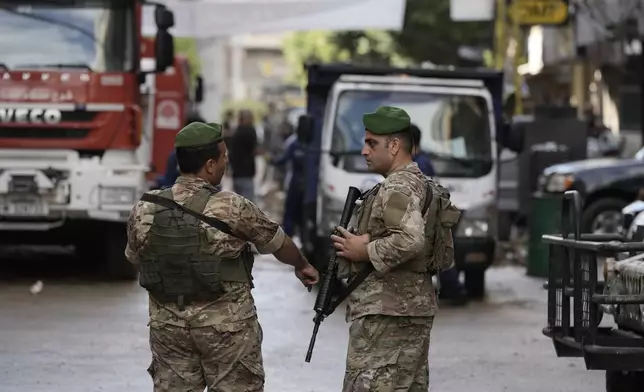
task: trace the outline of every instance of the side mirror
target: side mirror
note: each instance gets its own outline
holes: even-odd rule
[[[172,35],[166,30],[159,29],[156,34],[155,45],[156,72],[159,73],[163,72],[174,64],[174,40]]]
[[[174,16],[173,12],[169,11],[166,7],[162,5],[158,5],[155,9],[155,24],[159,30],[166,30],[174,26]]]
[[[313,136],[313,125],[314,125],[312,116],[306,115],[301,115],[298,120],[298,124],[296,132],[297,132],[298,141],[303,145],[307,145],[312,142]]]
[[[196,103],[200,103],[203,101],[204,95],[203,77],[200,75],[196,77],[195,95],[195,99],[194,97]]]

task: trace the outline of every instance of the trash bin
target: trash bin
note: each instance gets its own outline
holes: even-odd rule
[[[549,251],[548,245],[542,242],[542,235],[547,234],[557,234],[561,233],[561,209],[562,199],[561,195],[551,194],[546,194],[539,192],[535,192],[532,196],[530,203],[530,211],[528,217],[529,243],[527,266],[527,275],[538,277],[548,277]]]

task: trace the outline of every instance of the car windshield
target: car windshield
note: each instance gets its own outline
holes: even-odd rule
[[[401,107],[409,113],[413,123],[421,130],[420,150],[430,159],[437,177],[479,177],[489,173],[492,167],[492,161],[489,113],[486,100],[480,96],[441,94],[421,92],[382,91],[366,90],[351,90],[340,93],[335,117],[331,151],[336,163],[351,172],[367,172],[367,167],[364,159],[360,154],[364,141],[365,132],[362,120],[363,113],[374,111],[378,106],[385,105]]]
[[[128,2],[96,1],[89,1],[85,4],[77,1],[75,7],[66,7],[53,2],[16,5],[16,1],[8,2],[0,1],[0,63],[9,70],[22,69],[52,69],[83,68],[99,72],[129,70],[132,66],[132,7],[124,5]]]

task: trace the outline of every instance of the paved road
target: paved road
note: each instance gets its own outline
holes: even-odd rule
[[[115,284],[102,282],[83,275],[87,261],[80,261],[74,267],[73,279],[62,278],[71,272],[57,268],[63,257],[49,257],[32,264],[11,258],[13,264],[21,263],[22,269],[8,277],[5,258],[0,266],[0,311],[0,392],[52,392],[95,392],[151,391],[151,382],[145,370],[150,362],[147,338],[147,302],[145,293],[135,283]],[[488,275],[490,296],[485,303],[470,304],[465,308],[442,308],[435,324],[430,355],[432,391],[451,392],[473,391],[482,392],[603,392],[603,372],[586,371],[582,360],[557,359],[551,344],[540,332],[545,320],[545,293],[540,289],[541,281],[525,277],[523,268],[506,267],[491,270]],[[301,287],[289,270],[270,257],[262,257],[257,263],[255,298],[265,337],[263,348],[267,375],[266,392],[323,392],[340,390],[343,375],[348,325],[344,323],[341,311],[323,323],[311,364],[305,364],[304,359],[311,331],[314,295]],[[39,277],[45,284],[37,296],[30,293],[29,288]]]

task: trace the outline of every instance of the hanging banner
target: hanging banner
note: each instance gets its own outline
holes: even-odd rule
[[[244,34],[277,33],[292,31],[321,30],[353,30],[376,29],[401,30],[404,22],[405,0],[266,0],[248,0],[244,1],[228,0],[167,0],[159,2],[166,4],[175,16],[175,27],[170,30],[175,37],[193,37],[199,39],[221,38]],[[154,20],[153,7],[144,7],[143,34],[153,36],[156,31]]]

